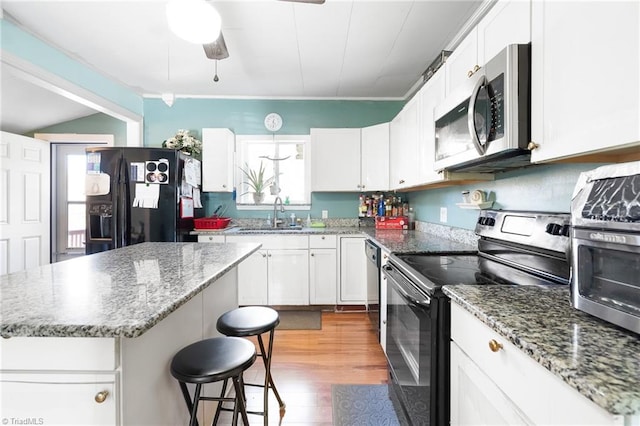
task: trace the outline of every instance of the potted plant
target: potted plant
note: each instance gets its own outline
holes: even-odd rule
[[[247,163],[245,163],[245,168],[241,168],[241,170],[247,178],[243,183],[247,185],[252,190],[244,192],[242,195],[252,191],[255,204],[261,204],[264,200],[264,190],[274,182],[274,176],[265,179],[265,169],[262,161],[258,170],[250,169]]]

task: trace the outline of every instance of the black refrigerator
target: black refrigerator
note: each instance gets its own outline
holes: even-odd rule
[[[85,186],[86,200],[86,255],[144,242],[164,242],[197,241],[196,237],[188,234],[194,229],[194,218],[201,217],[203,209],[199,207],[200,162],[177,150],[158,148],[86,148],[87,170]]]

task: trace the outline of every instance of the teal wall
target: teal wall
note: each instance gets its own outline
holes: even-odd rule
[[[71,82],[78,86],[90,91],[138,115],[143,115],[143,108],[142,97],[131,90],[82,64],[4,19],[0,19],[0,39],[3,54],[11,54],[29,62],[34,65]]]
[[[34,133],[66,133],[89,134],[114,134],[114,146],[126,146],[126,123],[122,121],[102,113],[98,113],[89,116],[62,123],[34,131],[25,136],[33,137]]]
[[[164,140],[174,135],[178,129],[186,129],[200,138],[202,128],[229,128],[236,134],[248,134],[252,135],[271,134],[264,128],[264,117],[271,112],[278,112],[283,117],[283,126],[277,133],[286,135],[309,134],[310,128],[335,127],[358,128],[390,121],[402,108],[404,101],[366,101],[326,100],[210,99],[187,99],[177,98],[172,107],[168,107],[161,99],[144,99],[144,146],[160,146]]]
[[[455,204],[462,202],[461,192],[465,190],[483,190],[494,203],[492,208],[515,210],[526,210],[556,212],[569,212],[572,193],[579,174],[583,171],[590,170],[602,164],[568,164],[564,165],[536,165],[520,170],[495,174],[495,181],[481,182],[471,185],[457,186],[409,193],[409,199],[416,212],[416,220],[440,224],[440,207],[446,207],[448,219],[445,225],[473,230],[478,216],[478,210],[462,209]]]

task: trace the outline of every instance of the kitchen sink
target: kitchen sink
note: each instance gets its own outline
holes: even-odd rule
[[[259,233],[267,232],[271,232],[275,233],[280,232],[297,231],[301,231],[303,230],[302,226],[275,227],[259,226],[257,227],[244,227],[238,228],[238,233],[244,233],[261,232]]]

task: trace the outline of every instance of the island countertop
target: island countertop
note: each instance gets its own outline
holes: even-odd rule
[[[2,337],[23,336],[46,337],[138,337],[260,248],[260,244],[254,243],[201,244],[195,243],[143,243],[6,275],[0,277],[0,333]]]
[[[509,341],[552,373],[611,414],[640,416],[640,339],[638,335],[614,326],[571,307],[568,289],[564,287],[452,285],[443,287],[444,291],[452,300]]]

